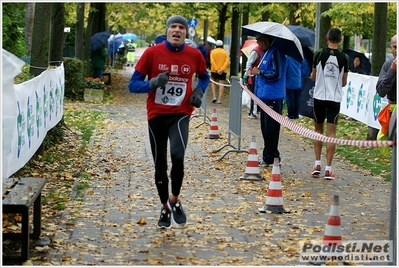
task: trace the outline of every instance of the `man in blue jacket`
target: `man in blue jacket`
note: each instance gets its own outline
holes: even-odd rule
[[[278,113],[282,115],[283,102],[286,92],[286,57],[273,43],[273,37],[261,34],[256,36],[258,45],[262,48],[263,52],[261,56],[260,65],[252,69],[253,75],[256,75],[255,91],[255,95],[268,106]],[[268,166],[272,166],[275,158],[281,159],[278,147],[280,128],[280,124],[271,117],[262,109],[260,118],[262,135],[264,140],[264,146],[262,158],[260,163]]]

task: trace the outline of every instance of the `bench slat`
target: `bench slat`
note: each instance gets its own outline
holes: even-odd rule
[[[7,210],[7,207],[11,207],[13,206],[17,207],[19,206],[30,207],[37,198],[39,194],[41,194],[42,189],[47,181],[42,178],[21,178],[15,186],[4,198],[2,204],[3,204],[3,208]],[[3,182],[3,189],[5,187]]]

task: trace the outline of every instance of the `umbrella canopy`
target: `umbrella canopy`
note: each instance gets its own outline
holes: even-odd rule
[[[258,46],[257,41],[255,40],[246,40],[242,48],[241,49],[242,53],[244,53],[244,54],[248,59],[250,55],[250,54],[254,48]]]
[[[298,38],[302,45],[303,46],[314,46],[315,44],[315,32],[312,30],[308,28],[302,26],[296,25],[288,25],[287,28]]]
[[[111,35],[108,39],[108,54],[113,54],[117,53],[118,50],[121,45],[122,43],[123,45],[123,35],[119,33],[116,35]]]
[[[158,36],[155,40],[155,43],[158,44],[159,44],[166,40],[166,35],[162,35]]]
[[[185,40],[185,44],[186,44],[194,48],[197,48],[197,45],[193,40],[189,39],[186,38]]]
[[[280,51],[289,56],[302,63],[303,57],[303,53],[300,41],[298,39],[285,25],[279,23],[271,22],[259,22],[252,24],[242,26],[242,35],[255,36],[259,34],[265,34],[273,37],[273,44],[275,44]]]
[[[138,39],[137,35],[132,33],[125,33],[127,34],[123,34],[123,40],[132,40],[134,41]]]
[[[101,32],[99,32],[95,34],[91,37],[90,46],[90,50],[93,51],[97,50],[99,48],[104,45],[107,41],[111,34],[109,32],[105,31]]]
[[[371,72],[371,64],[369,60],[365,55],[364,53],[356,51],[351,49],[348,49],[343,51],[345,53],[349,56],[350,60],[349,59],[350,66],[353,66],[353,61],[356,56],[358,56],[360,57],[362,61],[362,65],[364,66],[364,70],[365,69],[367,74],[370,74]]]
[[[216,43],[215,39],[209,36],[207,38],[207,42],[214,44]]]

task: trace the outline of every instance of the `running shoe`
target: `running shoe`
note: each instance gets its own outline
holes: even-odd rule
[[[218,99],[217,103],[219,104],[223,103],[221,101],[221,99]]]
[[[181,204],[180,200],[177,200],[176,203],[172,203],[169,198],[168,202],[168,206],[169,208],[172,212],[172,222],[178,225],[184,225],[187,221],[186,216],[181,205]]]
[[[212,101],[212,103],[216,103],[217,100],[215,96]]]
[[[158,222],[157,227],[159,228],[166,229],[164,228],[168,229],[172,227],[171,218],[171,210],[166,208],[162,208],[160,216]]]
[[[328,180],[335,180],[335,176],[332,171],[330,171],[326,170],[325,173],[325,179]]]
[[[249,118],[253,119],[257,118],[257,116],[253,114],[249,114],[248,117]]]
[[[319,176],[321,173],[321,167],[320,165],[316,165],[313,169],[311,173],[311,176],[314,177],[319,177]]]

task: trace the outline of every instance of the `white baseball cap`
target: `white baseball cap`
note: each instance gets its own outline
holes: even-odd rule
[[[223,46],[223,41],[219,40],[218,39],[215,43],[216,46]]]

